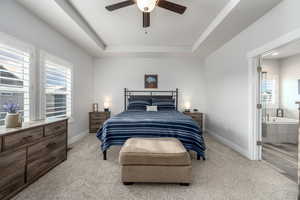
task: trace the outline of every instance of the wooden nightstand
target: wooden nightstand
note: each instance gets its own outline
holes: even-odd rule
[[[202,130],[203,130],[204,126],[204,120],[203,122],[204,116],[204,114],[199,112],[183,112],[183,114],[187,115],[191,117],[192,117],[192,119],[196,121],[199,125]]]
[[[96,133],[106,120],[110,118],[110,112],[90,112],[89,115],[89,132],[92,133]]]

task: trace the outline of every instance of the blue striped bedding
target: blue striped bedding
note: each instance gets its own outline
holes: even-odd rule
[[[176,138],[180,140],[187,150],[192,150],[197,152],[198,156],[205,157],[205,145],[201,130],[196,122],[192,120],[192,118],[181,113],[177,111],[169,111],[148,112],[144,111],[126,111],[119,114],[113,117],[106,121],[101,129],[97,132],[97,136],[101,143],[101,150],[106,151],[110,146],[115,145],[123,145],[128,138],[135,137],[172,137]]]

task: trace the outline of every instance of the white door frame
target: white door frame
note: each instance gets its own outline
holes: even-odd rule
[[[257,104],[260,103],[258,92],[259,91],[258,84],[258,75],[257,71],[258,59],[261,55],[267,52],[287,44],[300,39],[300,29],[296,30],[282,36],[275,40],[263,46],[252,51],[247,54],[249,69],[248,67],[249,77],[248,81],[249,89],[249,120],[250,118],[249,125],[249,129],[251,134],[249,134],[249,154],[250,159],[255,160],[261,160],[261,147],[257,147],[257,141],[261,140],[262,135],[261,134],[261,115],[257,108]]]

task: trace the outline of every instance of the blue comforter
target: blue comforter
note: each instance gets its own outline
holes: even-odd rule
[[[127,139],[134,137],[171,137],[176,138],[180,140],[187,150],[192,150],[196,152],[200,156],[205,157],[205,145],[201,130],[196,122],[192,118],[181,113],[177,111],[160,111],[156,112],[136,111],[125,111],[111,118],[105,122],[102,128],[98,130],[97,136],[101,142],[101,147],[102,151],[106,151],[110,146],[115,145],[123,145]]]

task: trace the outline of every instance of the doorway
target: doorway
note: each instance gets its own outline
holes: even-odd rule
[[[249,98],[249,119],[250,117],[249,125],[249,129],[252,134],[249,134],[249,158],[253,160],[262,160],[262,149],[263,144],[262,139],[262,116],[263,118],[261,99],[261,85],[260,87],[261,82],[262,70],[257,70],[261,64],[261,58],[263,54],[269,53],[276,49],[287,45],[300,40],[300,29],[298,29],[282,36],[260,47],[249,52],[247,55],[249,63]],[[300,173],[300,165],[298,165],[298,200],[300,200],[300,181],[299,177]],[[298,161],[300,156],[300,149],[298,149]],[[300,137],[300,128],[298,134]],[[300,106],[300,102],[298,102],[298,106]],[[256,71],[260,71],[259,73]]]
[[[299,122],[298,105],[296,104],[300,99],[300,41],[296,41],[291,43],[267,52],[261,55],[260,60],[259,78],[260,106],[261,147],[261,159],[265,161],[273,167],[280,173],[297,183],[298,179],[297,171],[298,169],[298,132]]]

